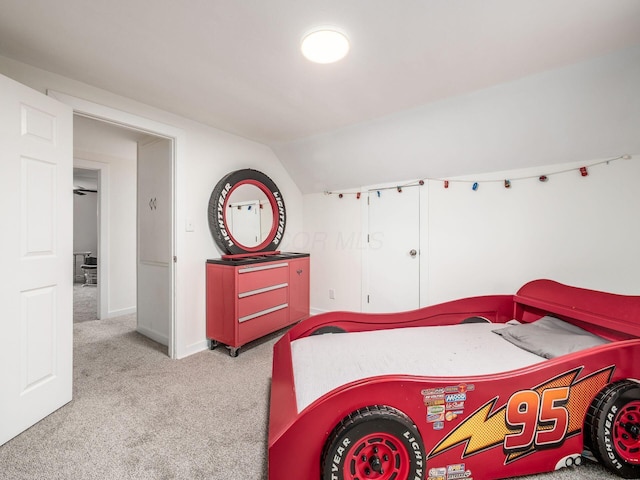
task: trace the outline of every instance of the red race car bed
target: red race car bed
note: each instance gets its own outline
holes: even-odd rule
[[[562,285],[549,280],[537,280],[524,285],[516,294],[467,298],[398,314],[371,314],[336,312],[318,315],[293,327],[274,347],[269,429],[269,480],[301,479],[338,480],[454,480],[458,479],[491,480],[549,471],[582,463],[583,455],[593,458],[623,478],[640,478],[640,297],[618,295]]]

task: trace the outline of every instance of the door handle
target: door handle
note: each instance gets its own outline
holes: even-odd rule
[[[409,251],[409,255],[413,258],[415,258],[417,254],[417,253],[416,249],[413,249]]]

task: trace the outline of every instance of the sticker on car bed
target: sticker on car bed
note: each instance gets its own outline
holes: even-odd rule
[[[427,414],[427,422],[430,423],[437,422],[441,422],[445,420],[445,415],[444,410],[442,413],[432,414]]]
[[[499,397],[493,398],[467,417],[437,444],[428,455],[429,459],[460,445],[465,445],[461,459],[502,445],[505,456],[505,464],[510,463],[543,447],[549,447],[559,445],[567,438],[580,432],[585,414],[593,398],[604,386],[608,384],[615,367],[611,366],[577,380],[583,367],[578,367],[531,388],[517,391],[508,398],[505,404],[496,409]],[[452,398],[450,403],[461,400]]]
[[[458,418],[463,412],[464,411],[446,411],[445,415],[445,419],[448,421],[452,421]]]
[[[465,469],[465,463],[459,463],[457,464],[447,465],[447,477],[446,475],[447,480],[451,480],[468,479],[471,475],[471,471]]]
[[[436,467],[428,469],[428,475],[426,480],[460,480],[464,479],[469,480],[473,480],[471,471],[466,469],[464,463],[460,463],[456,464],[452,464],[445,467]]]
[[[445,391],[445,387],[436,387],[438,388],[423,389],[421,392],[422,395],[444,395]]]
[[[449,394],[445,395],[445,402],[449,403],[452,402],[464,401],[468,398],[467,397],[466,393],[452,393],[454,394]]]
[[[447,468],[445,467],[438,467],[434,468],[430,468],[428,472],[428,479],[426,480],[446,480]]]
[[[425,405],[425,406],[430,407],[428,406],[444,405],[445,403],[444,395],[443,393],[441,394],[423,394],[423,401]]]
[[[472,384],[468,384],[463,383],[456,385],[452,386],[448,386],[444,388],[445,393],[462,393],[474,391],[476,385]]]

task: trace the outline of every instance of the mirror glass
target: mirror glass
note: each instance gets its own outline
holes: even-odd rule
[[[248,247],[254,247],[265,241],[273,226],[273,211],[270,203],[265,193],[255,185],[249,184],[242,184],[233,190],[227,202],[226,221],[229,231],[238,244]]]

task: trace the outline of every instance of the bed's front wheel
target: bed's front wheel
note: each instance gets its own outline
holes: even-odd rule
[[[425,457],[423,442],[416,427],[407,415],[391,407],[376,405],[357,410],[342,420],[330,434],[323,452],[321,464],[323,480],[335,479],[340,480],[399,480],[423,478]]]
[[[605,467],[623,478],[632,479],[640,478],[640,384],[624,380],[610,385],[597,395],[589,409],[587,416],[584,435],[589,439],[585,442],[591,449],[594,455]]]

